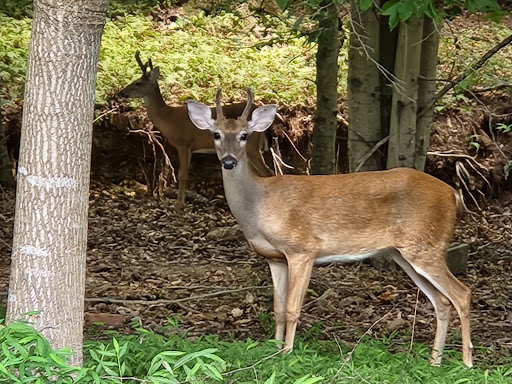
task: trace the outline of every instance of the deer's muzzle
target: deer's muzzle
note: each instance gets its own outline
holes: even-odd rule
[[[233,156],[229,155],[228,155],[221,159],[222,166],[226,169],[230,170],[236,167],[237,163],[237,161]]]

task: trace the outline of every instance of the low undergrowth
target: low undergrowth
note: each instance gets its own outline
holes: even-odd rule
[[[258,99],[292,107],[313,107],[315,103],[315,59],[316,45],[308,42],[302,31],[296,28],[302,18],[288,13],[273,15],[251,12],[246,4],[231,3],[232,8],[207,14],[190,6],[175,6],[171,0],[116,0],[110,2],[107,20],[102,40],[96,95],[97,106],[106,106],[121,88],[141,75],[134,58],[135,51],[140,50],[143,60],[152,57],[154,65],[161,66],[161,86],[165,99],[170,103],[180,103],[189,98],[211,102],[217,87],[222,86],[227,100],[233,101],[244,97],[239,92],[249,86],[254,89]],[[23,97],[28,45],[30,37],[32,2],[7,0],[0,7],[0,83],[0,97],[4,106],[15,108],[20,107]],[[439,79],[449,79],[466,70],[494,45],[511,33],[509,16],[501,23],[485,21],[478,15],[466,15],[444,24],[439,53]],[[492,88],[503,85],[503,80],[512,77],[512,70],[509,64],[512,54],[512,46],[503,49],[479,70],[473,73],[452,92],[445,96],[443,104],[448,105],[459,102],[465,90],[471,91],[475,85]],[[346,100],[346,77],[348,70],[348,37],[340,53],[339,64],[339,95]]]
[[[347,346],[335,341],[323,342],[316,340],[297,340],[294,351],[286,356],[279,353],[274,341],[222,341],[216,336],[207,335],[192,339],[176,332],[176,327],[168,327],[157,333],[134,325],[135,333],[131,335],[122,335],[112,332],[100,333],[95,340],[89,340],[84,343],[84,368],[68,367],[65,362],[70,352],[65,350],[54,351],[40,334],[25,323],[16,323],[0,329],[0,341],[2,352],[0,359],[0,383],[100,383],[104,384],[125,383],[260,383],[264,384],[281,383],[305,384],[322,383],[459,383],[512,383],[512,369],[509,364],[497,362],[492,368],[484,369],[477,364],[472,370],[462,365],[460,353],[451,351],[446,355],[441,368],[428,365],[429,347],[415,342],[412,347],[396,348],[393,337],[382,340],[365,337],[355,346]]]

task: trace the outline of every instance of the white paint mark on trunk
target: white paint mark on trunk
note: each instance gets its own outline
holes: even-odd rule
[[[50,255],[49,254],[45,249],[37,247],[30,245],[25,245],[20,248],[20,252],[29,255],[33,255],[39,257],[47,257]]]
[[[75,179],[67,177],[44,177],[32,175],[29,174],[26,168],[20,165],[18,168],[18,174],[25,177],[28,183],[34,186],[40,187],[53,188],[68,188],[72,189],[77,187],[77,182]]]

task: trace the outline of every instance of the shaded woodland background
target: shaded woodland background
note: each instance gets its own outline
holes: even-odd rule
[[[129,132],[152,127],[144,110],[115,97],[113,91],[106,104],[98,106],[96,114],[99,118],[94,127],[89,223],[86,319],[90,324],[102,320],[106,326],[130,333],[130,322],[135,319],[148,327],[159,329],[175,318],[178,332],[186,332],[191,336],[210,333],[225,337],[262,339],[271,336],[271,281],[265,261],[256,257],[246,243],[224,200],[217,158],[210,155],[193,155],[188,201],[184,213],[174,212],[175,189],[171,185],[162,196],[153,196],[154,187],[162,168],[162,153],[149,141],[147,134]],[[512,182],[506,170],[512,158],[512,134],[499,127],[512,125],[512,110],[509,89],[485,89],[474,86],[460,92],[437,108],[426,171],[464,191],[468,208],[473,212],[461,218],[454,241],[469,243],[471,250],[467,273],[458,278],[473,289],[472,322],[476,359],[491,365],[498,360],[508,361],[512,352],[512,246],[511,210]],[[397,350],[406,349],[410,338],[427,342],[432,339],[434,322],[432,307],[403,272],[396,270],[379,270],[365,263],[353,265],[333,265],[315,269],[299,328],[301,338],[337,339],[355,343],[364,332],[380,337],[395,337]],[[280,112],[287,124],[273,133],[283,158],[300,173],[308,164],[299,156],[294,147],[308,160],[311,150],[312,108],[307,102],[301,105],[282,104]],[[0,299],[6,304],[15,198],[14,191],[3,188],[0,200]],[[4,107],[4,127],[11,156],[15,159],[21,124],[21,103]],[[488,22],[476,14],[455,19],[443,33],[453,36],[476,24],[484,30]],[[178,6],[153,14],[161,29],[183,16],[185,10]],[[95,337],[98,325],[86,329],[88,337]],[[509,14],[502,23],[512,30],[512,19]],[[340,110],[344,117],[345,101],[340,99]],[[340,143],[346,127],[340,122]],[[167,148],[174,164],[173,148]]]

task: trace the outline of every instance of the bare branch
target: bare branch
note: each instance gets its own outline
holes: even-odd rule
[[[445,85],[418,113],[418,118],[422,116],[434,106],[434,104],[456,85],[458,84],[466,78],[472,73],[476,71],[480,68],[495,54],[503,48],[512,42],[512,34],[506,38],[489,50],[475,63],[467,70],[462,73],[458,76],[450,83]]]
[[[364,165],[369,158],[383,145],[389,141],[389,135],[382,139],[373,146],[360,160],[354,172],[358,172]]]

